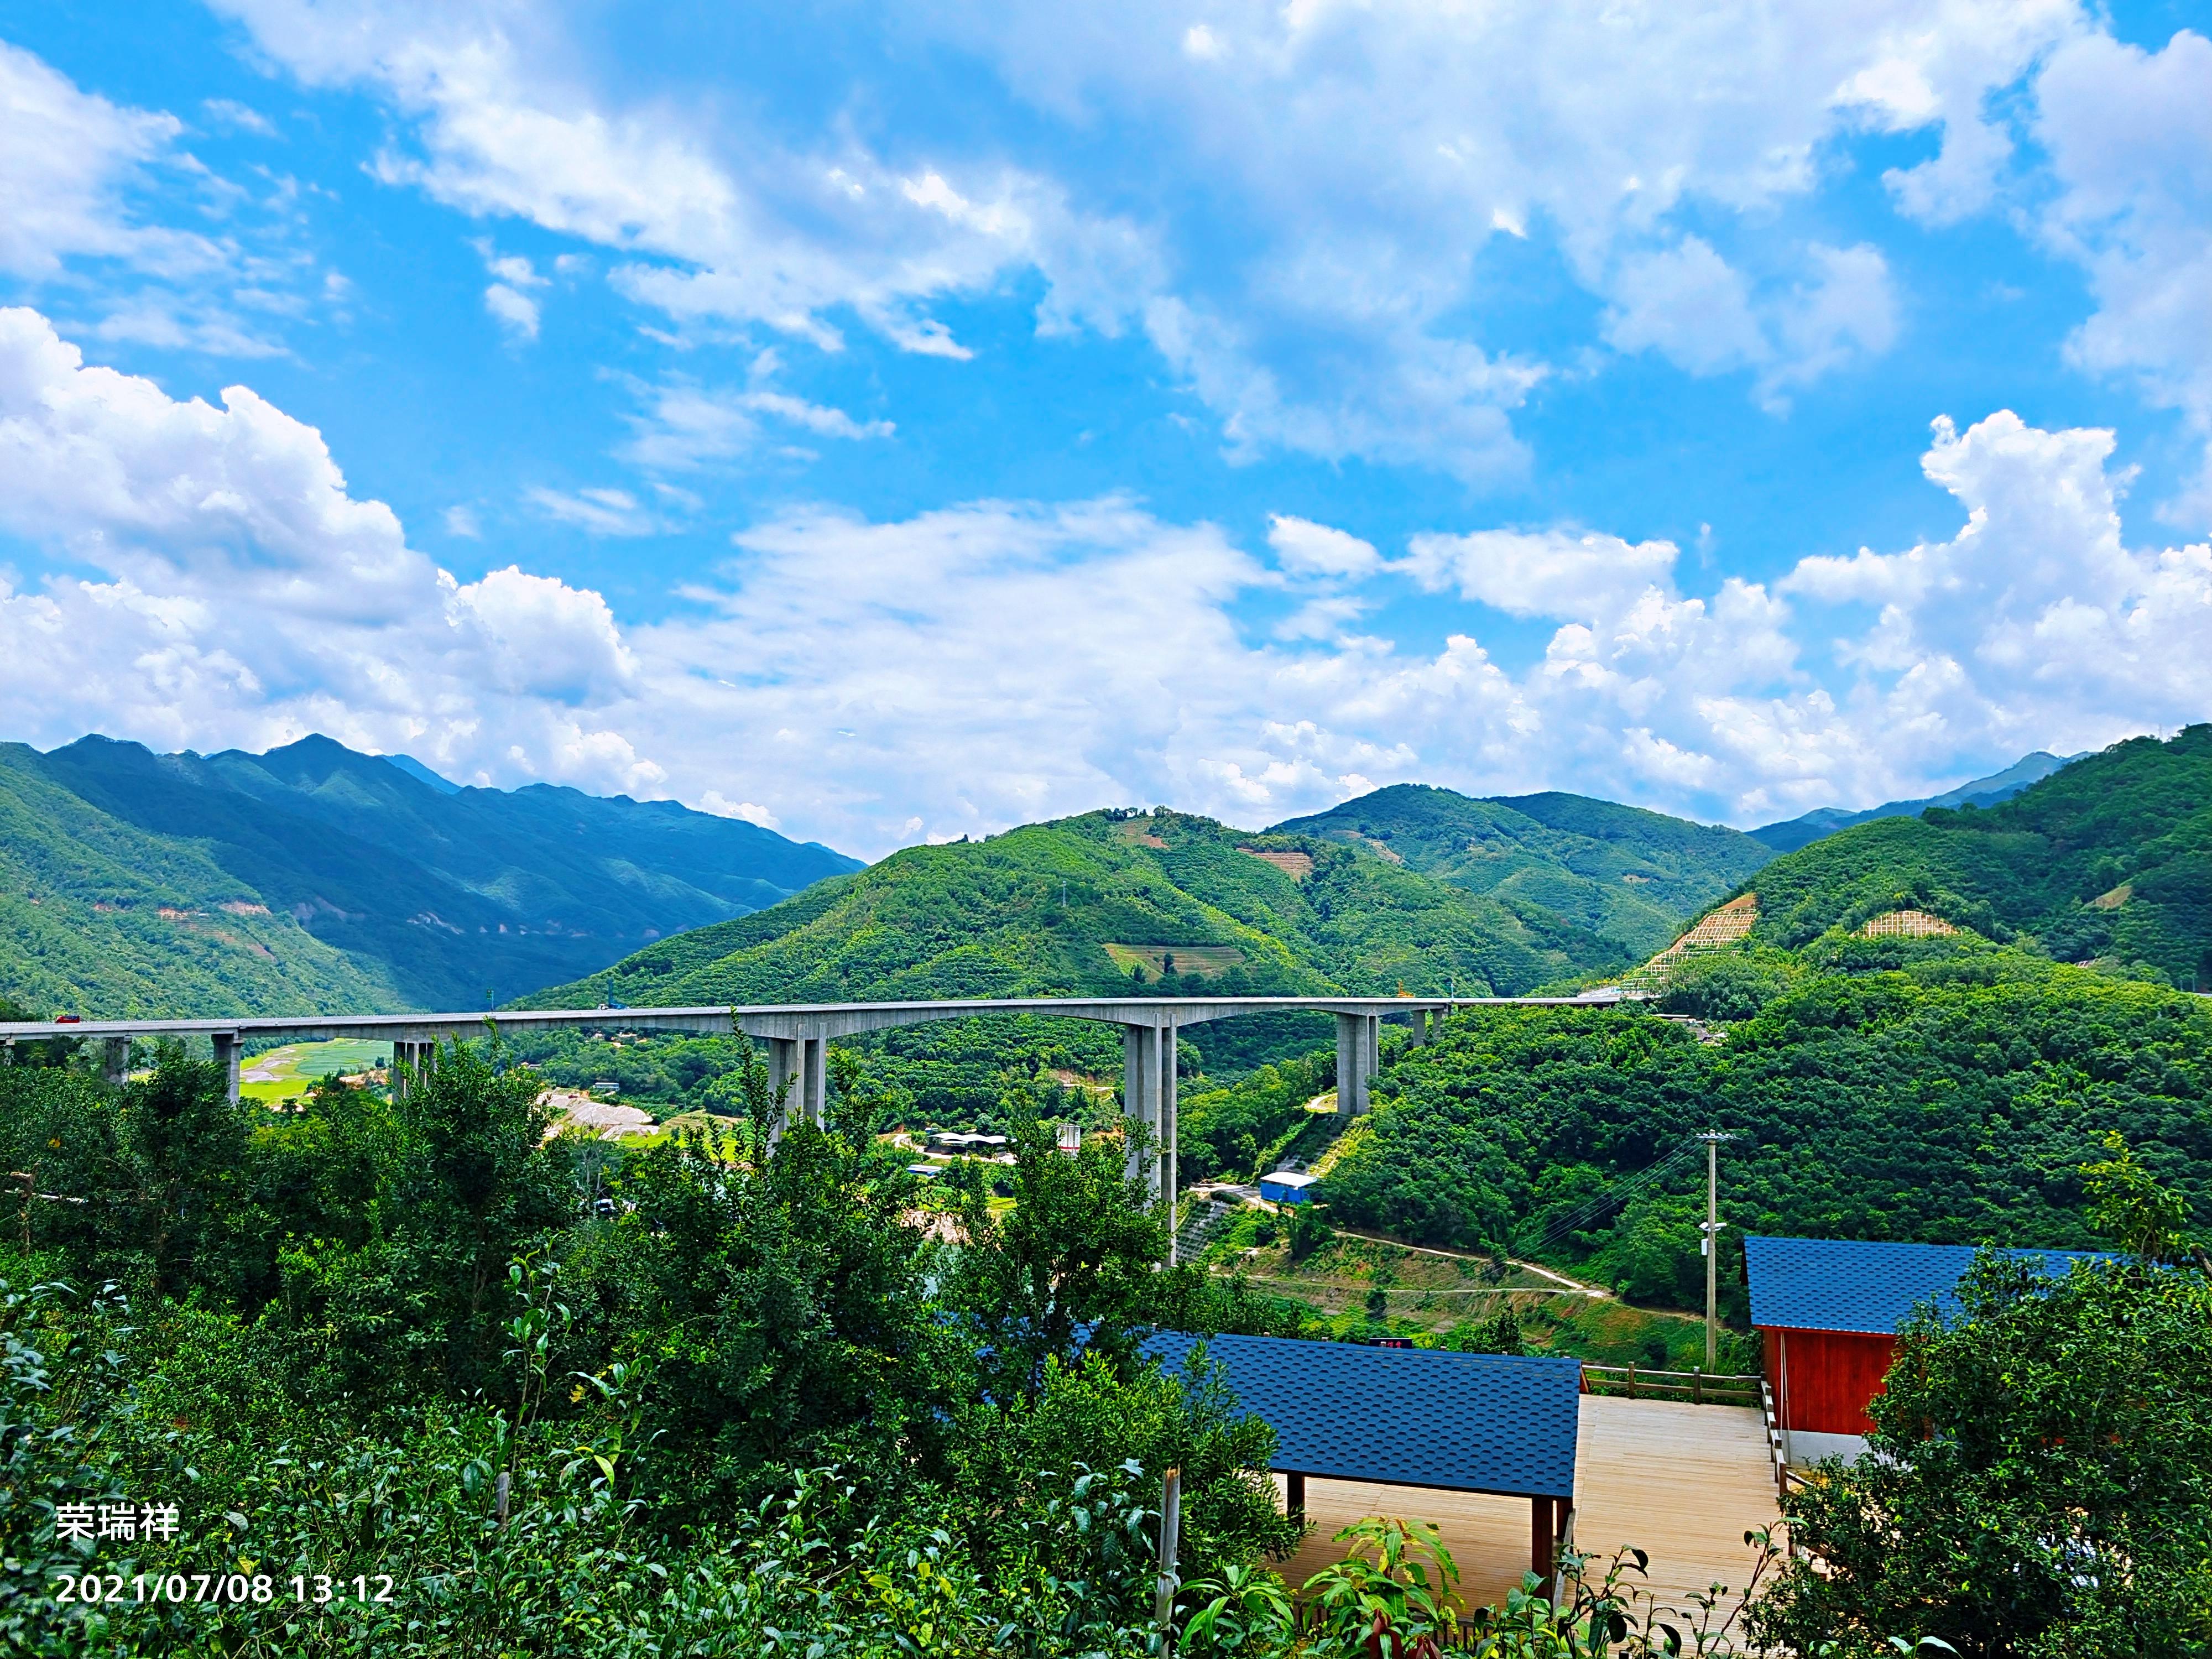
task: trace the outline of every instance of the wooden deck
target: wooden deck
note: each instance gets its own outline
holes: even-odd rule
[[[1409,1522],[1435,1521],[1462,1574],[1462,1590],[1469,1605],[1494,1604],[1521,1583],[1530,1554],[1530,1504],[1528,1499],[1311,1478],[1307,1480],[1307,1514],[1312,1527],[1299,1551],[1276,1568],[1294,1591],[1315,1572],[1342,1558],[1344,1547],[1331,1541],[1337,1531],[1350,1522],[1369,1516],[1393,1516]],[[1279,1502],[1285,1488],[1283,1476],[1275,1477]]]
[[[1769,1445],[1760,1413],[1740,1407],[1585,1395],[1579,1413],[1575,1546],[1596,1565],[1623,1543],[1642,1548],[1650,1555],[1650,1584],[1662,1602],[1686,1607],[1686,1595],[1720,1582],[1741,1596],[1756,1556],[1742,1541],[1746,1530],[1777,1525],[1779,1518]]]
[[[1579,1408],[1575,1547],[1601,1563],[1623,1543],[1643,1548],[1650,1556],[1649,1585],[1662,1603],[1686,1609],[1688,1595],[1720,1581],[1740,1595],[1755,1557],[1741,1540],[1745,1530],[1776,1524],[1778,1516],[1766,1437],[1759,1413],[1738,1407],[1585,1395]],[[1306,1510],[1313,1525],[1300,1549],[1278,1569],[1292,1589],[1342,1554],[1334,1534],[1351,1521],[1374,1515],[1436,1522],[1462,1572],[1462,1591],[1470,1605],[1493,1604],[1518,1585],[1529,1560],[1529,1500],[1357,1482],[1308,1479]]]

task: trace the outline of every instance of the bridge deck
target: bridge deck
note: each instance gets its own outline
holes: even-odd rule
[[[489,1024],[511,1032],[590,1025],[726,1035],[739,1030],[760,1037],[833,1037],[913,1024],[993,1014],[1021,1013],[1085,1019],[1126,1025],[1188,1025],[1242,1014],[1277,1011],[1308,1011],[1379,1017],[1486,1006],[1604,1006],[1612,998],[1450,998],[1328,995],[1224,998],[1056,997],[884,1002],[395,1013],[325,1012],[298,1015],[0,1023],[0,1042],[54,1037],[132,1037],[210,1036],[288,1039],[351,1037],[374,1041],[428,1041],[481,1034]]]

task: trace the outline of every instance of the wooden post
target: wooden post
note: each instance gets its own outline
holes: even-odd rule
[[[1554,1563],[1553,1547],[1555,1536],[1554,1506],[1557,1501],[1549,1496],[1531,1498],[1531,1570],[1541,1580],[1548,1581],[1552,1575]]]
[[[1693,1367],[1693,1403],[1703,1404],[1705,1370],[1700,1367]]]
[[[1628,1395],[1632,1400],[1637,1397],[1636,1363],[1632,1359],[1628,1365]]]
[[[1293,1471],[1286,1474],[1286,1516],[1301,1523],[1304,1522],[1306,1506],[1306,1475],[1302,1472]]]

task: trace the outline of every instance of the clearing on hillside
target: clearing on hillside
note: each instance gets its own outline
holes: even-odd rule
[[[1150,977],[1158,977],[1165,972],[1171,958],[1174,971],[1180,976],[1205,978],[1217,975],[1247,961],[1240,949],[1226,945],[1144,945],[1107,942],[1103,946],[1117,969],[1125,974],[1141,967]]]

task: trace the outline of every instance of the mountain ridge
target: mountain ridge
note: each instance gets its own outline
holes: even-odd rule
[[[2060,961],[2106,963],[2127,971],[2212,988],[2212,724],[2196,724],[2165,741],[2142,736],[2075,760],[1992,806],[1932,807],[1917,817],[1884,817],[1854,825],[1772,860],[1743,884],[1759,905],[1752,941],[1794,948],[1832,928],[1856,929],[1882,913],[1913,908],[1990,938],[2030,943]]]
[[[1996,774],[1970,781],[1942,793],[1919,799],[1894,800],[1857,811],[1833,806],[1815,808],[1793,819],[1769,823],[1745,832],[1779,854],[1793,851],[1845,828],[1885,817],[1917,817],[1929,809],[1992,805],[2008,799],[2084,756],[2059,757],[2037,750]]]
[[[441,789],[416,772],[316,735],[254,756],[240,750],[167,755],[94,735],[46,753],[9,744],[6,782],[21,796],[33,777],[99,816],[158,842],[197,848],[189,888],[208,893],[226,880],[238,891],[216,902],[259,906],[343,954],[356,971],[329,970],[317,986],[357,1001],[374,986],[380,1006],[471,1007],[587,972],[661,936],[770,906],[818,879],[861,867],[844,854],[669,802],[642,802],[542,783],[508,792],[454,785]],[[82,962],[58,978],[32,969],[53,952],[19,916],[16,977],[40,996],[110,988],[145,1008],[159,997],[139,969],[103,980]],[[40,839],[34,817],[15,817],[12,838],[27,846]],[[82,922],[97,933],[108,911],[90,910]],[[55,869],[69,861],[49,850],[40,857]],[[125,963],[137,946],[117,938]]]
[[[1644,809],[1556,791],[1516,797],[1473,798],[1437,786],[1402,784],[1386,787],[1319,813],[1284,820],[1268,833],[1316,835],[1376,848],[1420,872],[1467,890],[1538,905],[1648,956],[1671,941],[1686,919],[1728,891],[1775,854],[1737,830],[1695,823]]]

